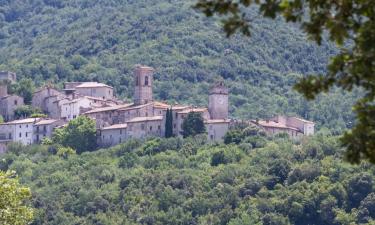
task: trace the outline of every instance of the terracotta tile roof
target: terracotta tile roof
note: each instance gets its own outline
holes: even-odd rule
[[[221,123],[230,123],[230,120],[228,119],[215,119],[211,120],[207,120],[204,122],[208,124]]]
[[[94,82],[83,82],[83,83],[75,87],[78,88],[88,88],[103,87],[114,88],[110,86],[102,83]]]
[[[104,127],[100,130],[109,130],[118,129],[122,129],[127,128],[127,124],[125,123],[123,124],[116,124],[111,126],[105,127]]]
[[[188,108],[190,109],[186,109],[176,113],[181,114],[187,114],[191,112],[200,112],[202,113],[208,111],[208,109],[206,108]]]
[[[47,125],[52,124],[58,121],[59,120],[51,119],[43,119],[38,122],[34,124],[36,125]]]
[[[314,122],[300,118],[296,117],[291,117],[293,118],[301,121],[305,123],[307,123],[316,124]]]
[[[129,123],[140,122],[153,121],[162,120],[163,118],[163,116],[154,116],[150,117],[136,117],[126,122]]]
[[[97,108],[84,113],[85,114],[90,114],[94,113],[110,111],[117,110],[124,108],[126,108],[134,104],[131,103],[129,104],[128,104],[112,106]]]
[[[285,124],[276,122],[270,120],[268,121],[261,120],[257,122],[254,122],[260,126],[270,128],[272,128],[287,129],[299,131],[299,129],[292,127],[286,126]]]
[[[149,106],[155,104],[152,102],[149,103],[141,105],[134,105],[134,103],[132,104],[128,107],[119,109],[119,111],[125,111],[135,109],[137,109]]]

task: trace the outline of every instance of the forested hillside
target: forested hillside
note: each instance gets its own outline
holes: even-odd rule
[[[342,151],[338,146],[337,137],[319,134],[312,138],[302,140],[301,145],[280,136],[270,140],[260,135],[249,135],[238,144],[220,145],[209,145],[201,138],[177,139],[179,138],[149,140],[144,143],[134,140],[115,147],[77,155],[72,152],[56,151],[53,146],[33,146],[23,147],[13,144],[8,153],[0,157],[0,169],[16,170],[22,184],[30,187],[33,196],[32,205],[36,208],[34,225],[47,224],[52,225],[71,224],[122,225],[126,224],[167,225],[221,224],[238,225],[262,224],[267,225],[307,224],[322,225],[331,225],[374,224],[375,214],[375,168],[366,163],[356,166],[351,166],[341,160]]]
[[[277,113],[287,113],[299,115],[317,122],[319,127],[325,126],[339,132],[353,123],[353,117],[350,108],[357,93],[351,94],[341,93],[338,89],[328,96],[320,96],[316,101],[308,103],[295,92],[291,88],[295,80],[304,75],[314,73],[324,73],[330,55],[337,51],[332,44],[325,42],[320,47],[308,41],[297,26],[279,20],[273,21],[261,18],[254,10],[252,17],[252,38],[238,36],[227,39],[221,30],[219,22],[205,18],[191,8],[195,1],[174,0],[19,0],[0,0],[0,69],[16,71],[20,78],[32,78],[38,87],[46,83],[60,84],[64,81],[102,81],[114,86],[118,95],[130,100],[132,92],[132,69],[135,64],[146,64],[156,68],[155,97],[162,100],[198,104],[206,104],[208,86],[219,78],[225,78],[230,89],[231,116],[238,118],[259,118],[271,116]]]

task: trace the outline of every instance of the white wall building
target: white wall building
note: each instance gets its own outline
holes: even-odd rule
[[[17,120],[6,123],[0,124],[0,137],[14,142],[19,142],[25,145],[28,145],[33,143],[33,125],[41,120],[40,118],[26,118],[28,119]]]

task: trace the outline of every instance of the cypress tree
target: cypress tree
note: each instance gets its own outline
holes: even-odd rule
[[[168,138],[173,136],[173,116],[172,109],[167,109],[166,115],[165,132],[165,137]]]
[[[166,113],[165,128],[165,137],[168,138],[169,136],[169,124],[170,116],[169,109],[167,109]]]

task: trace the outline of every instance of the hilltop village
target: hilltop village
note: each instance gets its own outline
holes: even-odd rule
[[[15,110],[24,104],[24,99],[20,96],[8,94],[7,82],[16,82],[16,74],[11,72],[0,72],[0,81],[8,81],[0,83],[0,113],[6,122],[0,124],[0,153],[5,151],[9,142],[20,142],[26,145],[39,143],[46,137],[51,138],[54,130],[65,125],[82,114],[96,120],[97,136],[97,141],[100,146],[112,146],[133,138],[164,137],[166,114],[167,110],[171,109],[173,113],[173,133],[176,137],[181,135],[183,122],[187,115],[192,112],[200,113],[206,126],[208,140],[214,142],[220,142],[228,130],[236,121],[229,118],[229,91],[223,82],[216,82],[209,91],[208,107],[199,107],[187,105],[173,105],[154,100],[152,91],[154,69],[147,66],[137,65],[134,69],[134,90],[132,103],[123,102],[115,97],[113,87],[97,82],[65,82],[63,90],[58,90],[50,86],[46,86],[40,89],[33,94],[31,106],[41,110],[49,118],[24,118],[15,120]],[[261,128],[268,134],[286,133],[293,138],[314,134],[314,122],[294,117],[277,116],[272,119],[245,121]]]

